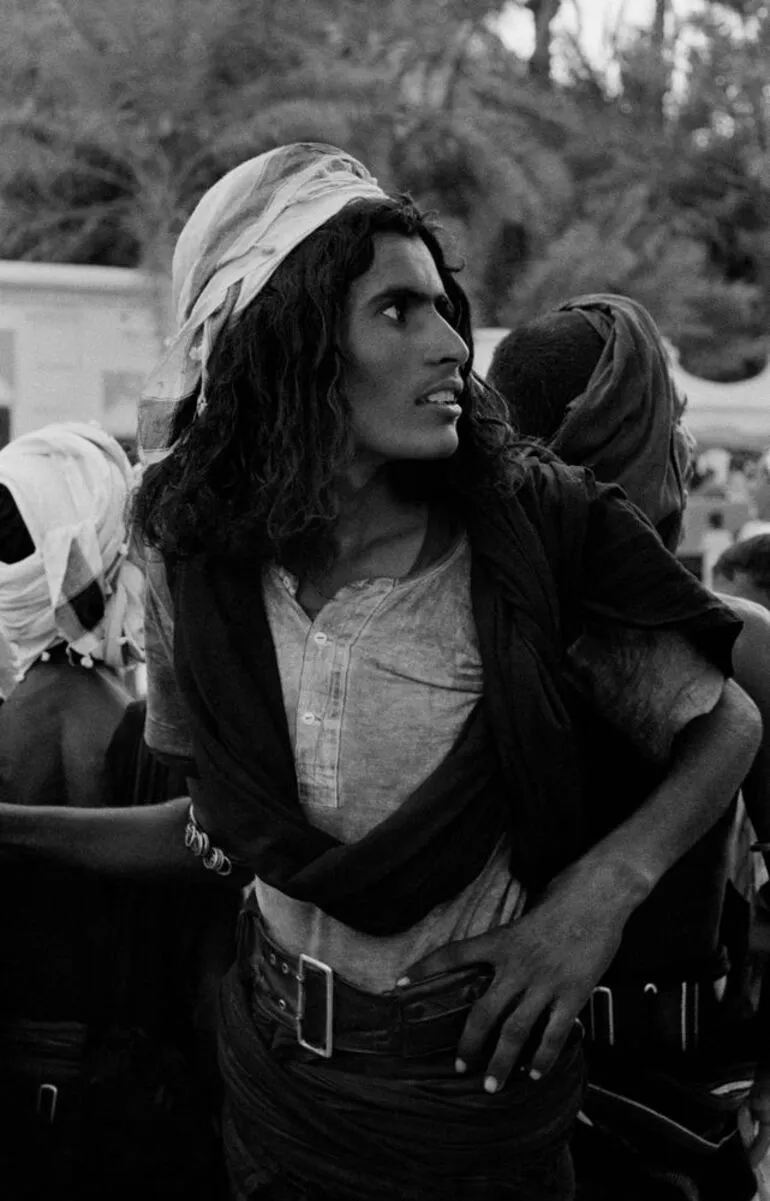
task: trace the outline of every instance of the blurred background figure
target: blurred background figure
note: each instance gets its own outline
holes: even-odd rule
[[[102,1198],[171,1201],[201,1194],[214,1201],[224,1190],[213,1118],[210,994],[200,990],[211,967],[205,951],[213,921],[226,956],[234,915],[189,885],[112,880],[9,852],[4,852],[0,898],[0,1111],[9,1118],[0,1147],[0,1177],[15,1183],[7,1201],[95,1201]],[[86,809],[142,806],[180,794],[185,777],[155,760],[143,742],[145,700],[134,698],[134,680],[144,658],[144,571],[127,525],[135,472],[122,446],[95,424],[61,423],[18,438],[0,452],[0,800],[18,805]]]
[[[26,804],[95,805],[101,801],[104,752],[131,694],[124,680],[125,672],[143,658],[143,571],[129,551],[125,514],[135,475],[120,445],[96,425],[75,423],[51,425],[15,440],[0,452],[0,736],[3,800]]]
[[[745,598],[770,610],[770,533],[756,535],[734,544],[724,551],[714,565],[713,574],[713,584],[718,591],[728,596]]]
[[[118,443],[94,424],[62,423],[16,439],[0,453],[0,797],[20,805],[95,807],[104,802],[105,753],[132,695],[124,676],[143,656],[143,572],[129,552],[125,514],[134,479],[132,467]],[[55,1179],[57,1194],[67,1196],[67,1183],[55,1145],[75,1120],[73,1090],[93,1019],[102,1014],[114,933],[115,889],[85,875],[7,855],[0,883],[0,1107],[9,1120],[0,1152],[0,1169],[5,1179],[25,1181],[19,1196],[40,1197]]]
[[[770,451],[757,462],[755,482],[753,492],[753,517],[741,527],[738,537],[741,541],[763,534],[770,534]]]
[[[708,513],[706,524],[701,540],[701,575],[702,581],[707,587],[711,587],[713,582],[713,569],[717,560],[724,551],[732,545],[733,537],[725,527],[724,516],[719,510]]]
[[[758,1036],[744,1016],[750,1010],[740,966],[746,959],[749,910],[727,878],[739,876],[750,896],[752,875],[747,839],[739,840],[740,815],[735,809],[669,872],[627,927],[621,951],[594,997],[588,1027],[593,1040],[588,1077],[627,1095],[645,1078],[649,1105],[703,1071],[735,1073],[736,1063],[767,1046],[766,1019]],[[674,384],[658,328],[644,307],[626,297],[600,293],[572,300],[511,331],[496,347],[487,378],[504,396],[520,434],[541,440],[567,463],[591,468],[600,481],[619,484],[654,524],[664,544],[674,554],[680,540],[694,445],[682,420],[685,405]],[[624,1183],[624,1197],[659,1198],[663,1178],[651,1179],[650,1172],[673,1172],[689,1179],[690,1192],[674,1191],[665,1196],[750,1198],[756,1189],[741,1149],[733,1114],[733,1138],[700,1167],[681,1146],[667,1156],[661,1142],[648,1144],[636,1185]],[[767,725],[770,714],[770,621],[763,610],[733,595],[731,599],[745,624],[732,653],[736,678],[760,706]],[[645,760],[597,723],[593,776],[596,793],[606,788],[617,798],[632,795]],[[747,808],[763,839],[770,830],[770,740],[767,736],[744,786]],[[586,1198],[617,1196],[618,1179],[606,1166],[613,1158],[605,1145],[583,1159]],[[770,1144],[766,1064],[760,1063],[749,1108],[756,1125],[751,1157],[758,1162]],[[677,980],[681,1042],[667,1028],[666,993]],[[713,544],[732,546],[732,539],[715,511],[711,524]],[[623,1131],[622,1113],[609,1111],[608,1119]],[[722,1056],[727,1045],[737,1057],[731,1066]],[[656,1070],[668,1076],[667,1085],[654,1078]],[[595,1177],[593,1162],[606,1163]],[[732,979],[725,973],[732,958]]]

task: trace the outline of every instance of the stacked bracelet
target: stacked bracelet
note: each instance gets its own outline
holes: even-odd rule
[[[200,858],[204,868],[224,877],[229,876],[232,870],[232,863],[229,857],[218,847],[212,846],[209,837],[199,826],[191,803],[189,807],[184,839],[186,848],[190,850],[195,856]]]

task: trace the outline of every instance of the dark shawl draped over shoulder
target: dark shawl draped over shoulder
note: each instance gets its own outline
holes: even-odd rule
[[[266,882],[293,898],[311,902],[350,927],[381,937],[405,929],[474,880],[503,831],[509,839],[512,871],[534,893],[585,848],[586,826],[578,753],[563,670],[564,654],[589,618],[645,629],[679,626],[726,675],[730,673],[730,650],[741,623],[661,547],[657,534],[617,488],[597,484],[589,473],[532,457],[514,497],[478,496],[466,518],[472,553],[471,593],[484,673],[484,695],[443,764],[391,815],[360,841],[346,845],[310,825],[301,808],[275,653],[263,604],[260,568],[199,556],[174,567],[175,673],[189,713],[199,779],[191,784],[197,817],[212,840]]]

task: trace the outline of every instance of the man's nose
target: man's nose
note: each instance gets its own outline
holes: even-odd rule
[[[440,314],[436,314],[434,327],[432,333],[430,352],[430,358],[436,362],[454,362],[460,367],[464,366],[469,357],[469,347],[458,331],[447,321]]]

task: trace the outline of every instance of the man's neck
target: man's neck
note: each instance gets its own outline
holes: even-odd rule
[[[410,572],[419,555],[428,528],[428,510],[426,505],[405,501],[396,496],[384,472],[353,485],[350,480],[342,481],[339,494],[341,509],[335,532],[337,551],[333,561],[320,572],[301,573],[297,600],[311,617],[315,617],[325,603],[346,585],[361,579],[383,577],[403,578]]]
[[[367,549],[403,536],[404,532],[423,525],[426,519],[426,508],[424,504],[401,499],[394,492],[386,470],[382,469],[364,479],[344,478],[339,484],[340,513],[335,531],[339,559],[355,559],[366,553]]]

